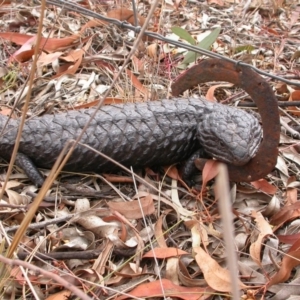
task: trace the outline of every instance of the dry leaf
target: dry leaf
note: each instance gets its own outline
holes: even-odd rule
[[[61,291],[50,296],[45,299],[47,300],[65,300],[69,298],[71,294],[72,293],[68,290],[65,290]]]
[[[10,204],[17,205],[28,205],[30,201],[30,197],[25,195],[22,195],[12,190],[6,189],[6,192],[8,196],[8,201]]]
[[[68,37],[60,39],[54,38],[42,38],[41,40],[41,44],[39,45],[39,49],[42,49],[48,52],[53,52],[66,49],[70,47],[74,47],[80,42],[84,42],[81,40],[79,35],[72,35]],[[34,36],[30,35],[22,34],[14,32],[0,32],[0,38],[10,41],[17,44],[18,45],[23,45],[33,38]]]
[[[270,280],[267,286],[268,288],[273,285],[279,283],[284,282],[289,279],[290,276],[293,268],[299,266],[300,262],[300,240],[298,240],[289,250],[283,258],[282,263],[280,269]]]
[[[207,286],[207,284],[205,280],[203,279],[194,278],[193,274],[189,275],[191,274],[188,272],[193,272],[189,266],[189,264],[194,262],[194,260],[191,255],[184,255],[179,258],[178,275],[179,278],[182,284],[186,286],[192,286],[196,287]]]
[[[300,97],[300,90],[293,90],[290,94],[289,101],[299,101]],[[299,117],[300,113],[299,107],[294,106],[290,106],[289,108],[289,112]]]
[[[265,179],[262,179],[252,182],[251,183],[255,188],[260,190],[266,193],[273,195],[277,192],[277,187],[274,186],[265,180]]]
[[[300,203],[299,201],[294,204],[288,205],[283,206],[280,211],[273,215],[270,219],[270,223],[273,225],[277,225],[277,226],[300,216]]]
[[[198,265],[201,269],[203,273],[205,279],[209,286],[213,289],[217,291],[224,292],[231,292],[232,285],[230,281],[230,275],[228,270],[223,268],[208,254],[200,247],[196,247],[192,249],[195,253],[195,259]],[[243,283],[239,281],[239,285],[241,289],[248,288]]]
[[[216,100],[214,96],[215,91],[217,88],[224,87],[231,87],[234,85],[232,84],[222,84],[218,85],[215,85],[210,87],[207,92],[205,98],[210,101],[212,102],[216,102]]]
[[[174,284],[170,281],[166,279],[162,279],[161,281],[154,281],[149,283],[145,283],[138,286],[131,291],[126,293],[132,296],[141,298],[160,297],[174,297],[178,299],[189,300],[202,300],[210,298],[213,290],[209,288],[191,287],[187,287],[179,286]],[[115,300],[132,299],[129,296],[123,295],[122,296],[115,298]]]
[[[172,212],[172,210],[168,210],[164,212],[166,213],[160,215],[156,223],[155,224],[155,238],[159,246],[159,248],[168,248],[165,237],[164,236],[163,230],[162,228],[163,224],[163,220],[169,212]]]
[[[184,251],[177,248],[153,248],[155,249],[151,250],[143,255],[143,258],[155,257],[161,259],[163,259],[173,257],[177,257],[184,254],[188,254],[188,253]]]
[[[155,209],[153,201],[151,194],[149,194],[145,197],[139,199],[141,200],[134,200],[129,202],[123,203],[125,202],[108,202],[108,206],[113,210],[117,211],[129,219],[139,219],[143,217],[143,215],[146,216],[153,214],[155,211]]]
[[[209,181],[217,176],[218,172],[218,166],[219,162],[215,160],[207,160],[207,162],[206,162],[202,173],[202,177],[203,181],[202,183],[201,192],[203,192],[208,182]]]
[[[133,86],[139,90],[143,95],[147,97],[148,93],[147,87],[146,89],[144,86],[132,72],[128,69],[126,69],[126,72]]]
[[[260,260],[261,253],[261,249],[263,241],[268,236],[273,234],[273,231],[270,225],[264,218],[260,212],[257,212],[253,211],[252,213],[252,217],[254,217],[256,222],[259,233],[257,240],[253,243],[251,244],[250,249],[250,254],[252,258],[257,264],[261,265],[261,258]]]
[[[177,257],[170,257],[172,258],[168,258],[166,264],[166,270],[165,275],[166,279],[170,280],[173,284],[180,285],[180,281],[178,277],[178,271],[177,273],[178,268],[179,258]]]

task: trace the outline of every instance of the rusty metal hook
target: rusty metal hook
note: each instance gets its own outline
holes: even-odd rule
[[[211,81],[226,81],[238,86],[247,92],[256,104],[259,112],[261,116],[263,132],[263,140],[256,155],[245,166],[236,166],[228,165],[229,178],[233,181],[243,181],[248,182],[257,180],[269,174],[274,168],[277,161],[280,132],[279,114],[277,100],[269,84],[259,75],[251,69],[247,67],[218,59],[207,59],[189,69],[178,77],[176,81],[172,84],[172,92],[173,96],[178,96],[186,90],[199,84]]]

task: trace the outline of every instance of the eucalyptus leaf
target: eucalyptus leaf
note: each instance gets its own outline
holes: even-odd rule
[[[171,28],[171,31],[182,39],[188,42],[189,44],[194,45],[196,44],[196,42],[192,36],[184,29],[180,27],[176,26],[175,26]]]
[[[213,31],[195,46],[201,49],[209,50],[211,46],[216,40],[220,33],[221,29],[220,27],[216,28]],[[186,65],[191,63],[195,61],[201,54],[197,53],[193,51],[188,51],[184,58],[184,59],[182,62],[183,66],[185,63]]]

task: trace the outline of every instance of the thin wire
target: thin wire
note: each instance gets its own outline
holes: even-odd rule
[[[300,87],[300,82],[292,81],[279,76],[277,76],[261,70],[249,64],[226,57],[208,50],[203,49],[177,41],[167,38],[157,33],[149,31],[145,31],[144,34],[148,36],[168,43],[200,54],[205,55],[209,57],[222,59],[239,65],[248,67],[260,74],[286,83],[292,85]],[[117,26],[134,31],[135,33],[139,33],[141,28],[140,26],[134,26],[125,21],[125,22],[120,21],[116,19],[106,17],[76,4],[63,0],[46,0],[46,3],[60,7],[66,9],[91,17],[114,24]]]

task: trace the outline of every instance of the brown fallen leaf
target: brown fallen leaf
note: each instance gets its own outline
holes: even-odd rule
[[[145,87],[144,86],[134,74],[128,69],[126,69],[126,72],[133,86],[140,91],[143,95],[147,97],[148,93],[148,89]]]
[[[180,256],[178,266],[178,272],[177,270],[179,280],[184,286],[188,286],[193,287],[191,286],[197,287],[201,287],[207,286],[205,279],[200,278],[195,278],[193,270],[190,267],[189,263],[194,261],[194,260],[191,254],[187,255]]]
[[[202,194],[208,182],[209,181],[217,176],[218,172],[218,166],[219,162],[215,160],[207,160],[204,166],[202,173],[202,181],[203,179],[201,190],[201,194]]]
[[[252,217],[254,217],[256,222],[259,233],[259,234],[256,241],[250,245],[250,254],[252,259],[259,265],[261,265],[261,250],[262,244],[264,239],[270,235],[274,234],[270,225],[264,218],[260,212],[252,211]]]
[[[80,39],[80,35],[71,35],[71,36],[64,38],[58,39],[60,38],[43,38],[42,36],[41,42],[38,49],[42,49],[48,52],[52,52],[69,48],[70,46],[74,47],[80,42],[84,42]],[[22,34],[15,32],[0,32],[0,38],[10,41],[18,45],[24,45],[26,42],[34,37],[33,35]]]
[[[136,25],[135,24],[134,14],[133,11],[126,8],[117,8],[119,9],[114,9],[108,12],[107,13],[107,17],[119,20],[120,21],[126,21],[132,25]],[[91,28],[101,26],[109,25],[109,22],[93,19],[88,22],[81,28],[80,33],[84,32],[87,28]],[[143,17],[138,14],[135,15],[137,15],[138,25],[142,27],[144,25],[146,18]],[[150,37],[145,36],[144,35],[143,40],[153,41],[154,39]]]
[[[270,218],[270,224],[278,226],[286,222],[296,218],[300,216],[300,203],[298,200],[296,203],[288,205],[286,205],[279,211]]]
[[[168,248],[165,237],[164,238],[163,225],[163,221],[168,214],[171,213],[172,215],[172,210],[169,209],[164,212],[164,213],[160,215],[156,223],[155,222],[154,233],[155,237],[157,242],[159,246],[159,248]]]
[[[300,233],[295,233],[297,234],[285,235],[276,235],[278,239],[281,243],[289,244],[293,244],[294,243],[300,239]]]
[[[107,13],[107,17],[117,19],[121,21],[126,21],[133,25],[135,24],[134,16],[134,12],[131,10],[124,8],[118,8],[120,9],[115,9],[110,11]],[[137,19],[139,24],[136,25],[140,26],[143,26],[145,22],[146,19],[138,14],[137,15]]]
[[[257,189],[269,194],[274,195],[276,192],[277,191],[277,187],[274,186],[264,179],[259,179],[259,180],[252,182],[251,181],[252,186],[253,186]]]
[[[194,247],[193,249],[195,253],[195,259],[198,265],[202,271],[205,279],[209,286],[213,289],[217,291],[224,292],[231,292],[232,285],[230,281],[230,275],[228,270],[223,268],[208,254],[200,247]],[[238,283],[241,290],[248,287],[239,281]]]
[[[214,95],[216,89],[220,87],[231,87],[234,85],[232,84],[222,84],[218,85],[214,85],[209,88],[205,96],[206,99],[212,102],[216,102],[216,99]]]
[[[24,62],[30,59],[34,53],[34,48],[36,41],[37,36],[33,36],[25,42],[16,52],[11,55],[9,59],[9,63],[12,63],[13,61]]]
[[[296,101],[300,99],[300,90],[295,90],[290,93],[290,96],[288,101]],[[300,112],[299,107],[294,106],[290,106],[292,107],[289,107],[289,112],[295,115],[299,116],[300,114]]]
[[[73,52],[73,50],[67,55],[69,56],[61,57],[60,56],[61,59],[66,61],[70,63],[70,64],[66,65],[69,67],[65,68],[59,68],[59,70],[56,75],[53,76],[53,78],[61,77],[62,75],[71,74],[75,74],[77,71],[82,62],[85,52],[83,49],[77,49],[75,50]]]
[[[112,209],[119,212],[127,218],[130,219],[139,219],[143,217],[143,215],[147,216],[153,214],[155,211],[155,209],[153,201],[151,194],[149,194],[145,197],[138,200],[134,200],[130,202],[125,203],[123,202],[108,202],[108,206]]]
[[[293,244],[289,250],[284,257],[283,257],[281,266],[278,272],[272,277],[267,285],[267,288],[275,284],[284,282],[289,279],[292,269],[300,265],[300,240],[299,240],[294,244]]]
[[[85,108],[89,108],[97,106],[101,100],[96,100],[94,101],[93,101],[79,105],[72,107],[68,108],[68,110],[76,110]],[[103,104],[105,105],[120,104],[124,103],[123,99],[122,98],[108,97],[104,100]],[[131,181],[132,183],[132,178]]]
[[[177,166],[173,165],[169,167],[164,167],[164,170],[167,175],[171,178],[175,180],[178,180],[184,187],[188,189],[189,188],[186,184],[181,178],[179,174]]]
[[[180,255],[188,254],[188,253],[184,251],[177,248],[173,248],[172,247],[168,248],[155,248],[152,250],[143,255],[143,258],[155,257],[160,259],[164,259],[172,257],[176,257]]]
[[[59,51],[53,53],[47,54],[45,52],[41,52],[40,56],[38,58],[38,64],[41,66],[45,66],[52,63],[57,60],[57,59],[63,55],[63,52]]]
[[[127,294],[132,296],[141,298],[156,297],[175,297],[179,299],[188,300],[202,300],[210,298],[213,291],[211,288],[207,287],[203,288],[199,287],[187,287],[179,286],[174,284],[170,281],[166,279],[162,279],[161,281],[157,280],[152,282],[142,284],[138,286],[128,293]],[[115,300],[131,299],[130,296],[122,295],[122,296],[115,298]]]
[[[46,300],[65,300],[69,298],[71,294],[72,293],[68,290],[64,290],[62,291],[61,291],[57,293],[53,294],[46,298]]]

